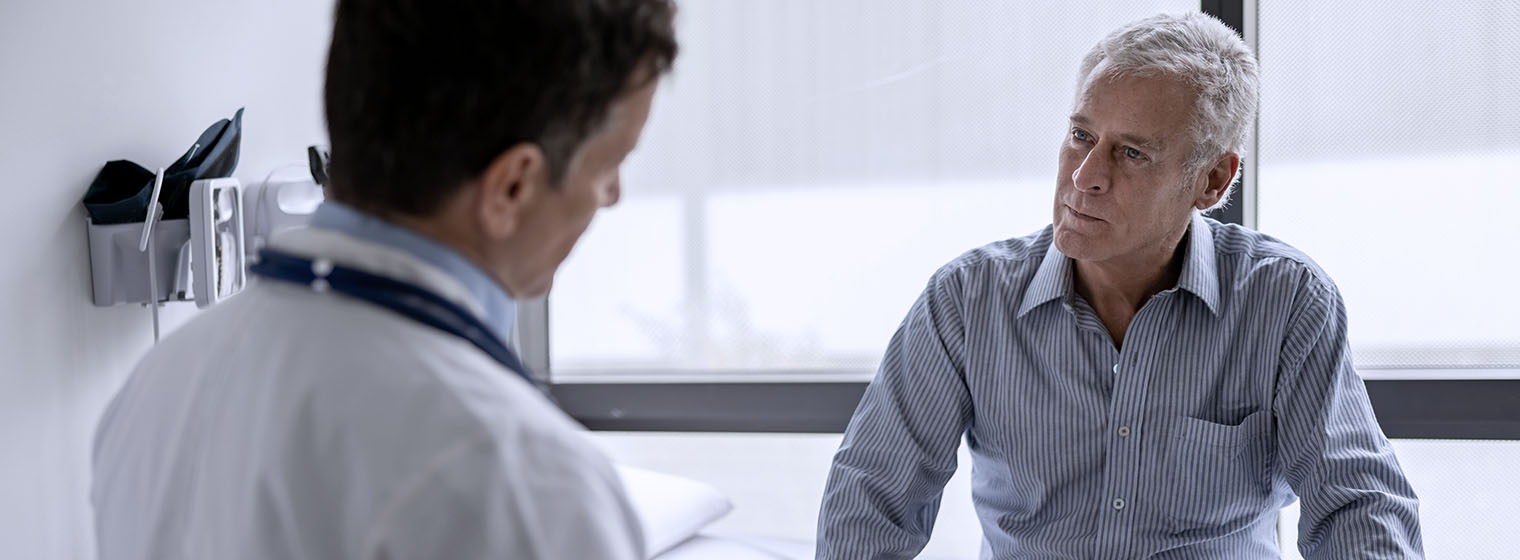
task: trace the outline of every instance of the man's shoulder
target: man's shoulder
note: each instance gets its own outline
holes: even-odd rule
[[[966,251],[939,268],[935,274],[935,280],[942,280],[948,277],[962,275],[973,275],[980,276],[990,274],[1006,279],[1034,275],[1052,243],[1052,228],[1047,226],[1031,234],[992,242]]]
[[[1214,247],[1222,283],[1226,285],[1241,285],[1247,281],[1255,279],[1294,282],[1302,287],[1318,290],[1334,289],[1334,282],[1321,266],[1303,251],[1276,237],[1235,224],[1226,224],[1210,219],[1208,221],[1214,240]]]

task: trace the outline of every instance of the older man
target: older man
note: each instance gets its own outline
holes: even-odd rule
[[[1422,556],[1416,499],[1373,415],[1348,349],[1344,306],[1334,283],[1307,256],[1276,239],[1199,215],[1223,201],[1234,181],[1257,104],[1258,72],[1252,53],[1231,30],[1208,15],[1157,16],[1123,27],[1100,42],[1084,59],[1069,127],[1061,145],[1053,224],[1037,233],[975,249],[940,269],[907,315],[852,420],[833,464],[821,511],[818,559],[910,558],[926,545],[944,484],[956,469],[956,447],[964,433],[973,455],[973,497],[983,526],[983,558],[1277,558],[1275,515],[1297,495],[1303,501],[1299,548],[1309,558],[1413,558]]]

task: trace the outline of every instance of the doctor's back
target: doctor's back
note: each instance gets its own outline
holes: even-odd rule
[[[406,0],[339,0],[324,94],[333,156],[327,199],[309,227],[277,237],[263,255],[251,288],[184,325],[146,355],[103,416],[95,441],[92,497],[101,560],[192,558],[413,558],[642,559],[641,532],[614,471],[575,424],[549,401],[506,347],[517,300],[547,294],[555,272],[599,209],[617,202],[619,166],[638,140],[658,80],[675,58],[669,0],[448,1]]]

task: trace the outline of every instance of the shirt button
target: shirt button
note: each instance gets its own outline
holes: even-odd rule
[[[1115,498],[1112,503],[1112,507],[1116,510],[1121,510],[1124,508],[1125,504],[1124,500],[1120,498]]]
[[[1131,433],[1130,427],[1126,426],[1122,426],[1118,428],[1118,435],[1121,437],[1128,437]]]
[[[1114,374],[1118,374],[1119,372],[1119,363],[1118,365],[1117,363],[1113,365],[1112,370]]]

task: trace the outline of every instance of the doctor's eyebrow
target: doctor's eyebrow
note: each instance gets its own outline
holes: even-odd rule
[[[1139,148],[1143,148],[1150,151],[1159,152],[1165,151],[1165,144],[1158,140],[1142,136],[1122,132],[1114,134],[1123,142]],[[1091,126],[1091,120],[1079,113],[1074,113],[1069,117],[1070,123],[1085,127]]]

